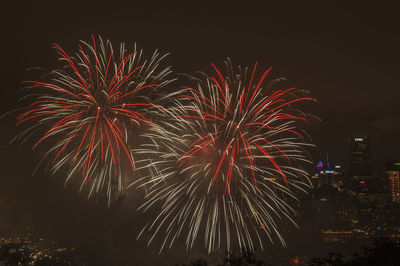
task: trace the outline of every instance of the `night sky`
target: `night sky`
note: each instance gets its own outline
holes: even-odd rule
[[[229,56],[235,64],[252,66],[257,60],[263,68],[273,66],[273,77],[286,77],[287,85],[309,90],[318,102],[304,105],[304,109],[322,119],[310,122],[311,141],[318,146],[311,152],[314,161],[319,161],[328,151],[330,159],[348,167],[348,137],[369,136],[371,140],[373,170],[375,175],[382,175],[384,160],[397,160],[400,146],[400,111],[398,102],[400,98],[400,42],[398,9],[390,0],[383,3],[362,1],[241,1],[223,4],[217,1],[211,3],[188,1],[184,4],[158,3],[151,1],[84,1],[80,2],[66,1],[16,1],[2,5],[1,28],[1,96],[0,115],[19,106],[18,99],[21,95],[18,91],[21,81],[34,78],[26,69],[33,67],[55,68],[59,66],[52,43],[57,42],[69,53],[76,52],[78,40],[89,40],[92,33],[111,40],[114,45],[122,41],[131,46],[135,42],[149,54],[156,49],[171,53],[168,60],[176,72],[211,71],[210,62],[222,65],[224,59]],[[17,131],[11,115],[1,120],[0,154],[1,158],[0,199],[18,202],[15,211],[6,218],[0,217],[0,230],[12,230],[22,223],[32,224],[50,238],[67,245],[80,247],[82,253],[97,265],[103,264],[128,265],[134,262],[138,265],[163,261],[178,263],[191,258],[197,258],[206,254],[202,248],[185,253],[183,244],[159,256],[153,256],[156,247],[144,248],[145,242],[135,240],[141,220],[135,212],[137,194],[107,210],[103,205],[85,199],[70,187],[63,189],[63,177],[51,177],[42,172],[32,176],[33,169],[39,158],[39,154],[31,152],[29,146],[7,145]],[[289,243],[288,254],[302,253],[304,238],[308,233],[303,228]],[[316,244],[308,239],[303,248],[312,253]]]

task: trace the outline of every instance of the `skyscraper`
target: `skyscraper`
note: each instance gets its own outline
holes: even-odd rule
[[[326,156],[326,160],[324,161],[319,161],[317,165],[316,163],[315,174],[311,177],[312,179],[313,186],[319,188],[321,185],[326,184],[330,185],[334,187],[339,190],[343,189],[342,188],[343,182],[343,177],[342,173],[341,166],[337,164],[332,164],[329,160],[329,156],[327,152]]]
[[[391,198],[393,202],[400,202],[400,164],[399,162],[395,162],[389,161],[390,162],[386,162],[385,169],[386,174],[389,180]]]
[[[357,137],[349,139],[350,147],[350,175],[352,179],[358,179],[371,176],[372,175],[371,166],[371,153],[370,142],[368,137]]]

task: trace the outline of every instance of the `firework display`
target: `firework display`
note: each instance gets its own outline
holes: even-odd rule
[[[273,241],[277,239],[285,246],[284,238],[279,231],[276,219],[285,219],[294,223],[291,216],[294,212],[290,204],[290,199],[295,199],[295,192],[306,189],[310,184],[307,173],[301,165],[309,162],[306,150],[309,145],[304,140],[304,132],[300,129],[302,123],[307,120],[307,115],[293,107],[297,102],[314,100],[305,96],[308,92],[294,88],[275,89],[279,79],[272,80],[268,77],[271,67],[259,75],[256,63],[252,69],[234,67],[228,58],[223,70],[212,64],[213,74],[209,75],[201,72],[195,77],[190,77],[191,86],[183,87],[181,91],[175,93],[175,104],[162,111],[166,118],[156,126],[145,136],[148,140],[134,152],[145,157],[137,161],[137,170],[147,174],[134,184],[147,188],[148,193],[143,204],[139,209],[147,213],[155,210],[154,216],[143,228],[138,237],[149,235],[149,244],[157,236],[163,239],[160,252],[166,247],[171,247],[179,237],[184,237],[186,248],[190,249],[198,238],[202,239],[209,252],[219,247],[229,250],[233,244],[240,249],[254,250],[258,246],[263,247],[264,238]]]
[[[224,248],[229,252],[233,247],[253,251],[258,246],[263,248],[265,240],[285,242],[279,230],[277,220],[283,219],[295,224],[291,217],[294,212],[292,205],[298,191],[304,191],[311,185],[304,167],[309,161],[306,149],[310,146],[305,139],[306,133],[301,129],[309,116],[295,108],[298,102],[313,101],[306,91],[293,88],[280,89],[280,79],[270,79],[270,68],[263,72],[257,70],[257,62],[252,69],[233,66],[229,58],[222,69],[212,64],[212,74],[199,72],[194,76],[186,75],[188,85],[174,91],[166,91],[164,87],[172,81],[170,67],[162,67],[164,56],[155,51],[149,59],[144,58],[142,50],[135,49],[128,53],[124,43],[120,44],[118,51],[114,51],[110,41],[104,41],[99,36],[97,43],[93,35],[90,43],[81,41],[74,56],[70,56],[57,44],[53,44],[64,68],[46,72],[41,81],[24,81],[26,93],[22,99],[30,104],[17,118],[17,126],[26,126],[15,139],[23,142],[33,138],[33,149],[41,145],[45,151],[41,161],[47,164],[52,173],[60,172],[68,180],[79,180],[81,189],[85,188],[90,196],[105,193],[109,204],[124,193],[128,183],[132,186],[145,188],[146,194],[144,202],[138,209],[150,215],[150,219],[140,232],[138,237],[150,236],[148,240],[149,245],[155,237],[164,239],[159,252],[183,237],[187,249],[191,249],[198,239],[202,239],[209,252],[218,248]],[[136,177],[132,184],[130,177]],[[164,106],[159,105],[163,100]]]
[[[120,43],[119,49],[114,50],[110,41],[105,41],[99,36],[97,43],[92,34],[92,40],[88,43],[81,41],[74,56],[69,56],[58,44],[54,45],[60,60],[63,64],[63,68],[48,72],[43,78],[44,81],[23,81],[27,94],[23,98],[31,103],[27,110],[18,116],[17,121],[18,127],[22,124],[27,126],[17,138],[23,142],[31,138],[36,138],[33,148],[41,144],[47,151],[44,157],[44,161],[49,163],[52,173],[64,169],[67,181],[74,177],[82,177],[81,189],[86,185],[89,191],[89,196],[101,192],[106,193],[109,201],[118,197],[124,190],[124,180],[136,167],[131,145],[135,128],[152,126],[146,111],[155,107],[152,97],[164,86],[171,81],[168,77],[171,71],[169,67],[160,67],[166,55],[160,55],[156,50],[148,60],[144,58],[142,50],[134,48],[130,53],[126,48],[124,43]]]

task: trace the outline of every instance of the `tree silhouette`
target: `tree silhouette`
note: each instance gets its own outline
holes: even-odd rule
[[[229,253],[225,256],[223,264],[218,266],[240,266],[244,265],[253,266],[260,266],[264,265],[266,266],[269,264],[265,264],[264,261],[256,259],[256,257],[255,253],[247,251],[243,248],[242,251],[238,253],[235,251]]]
[[[379,266],[390,266],[399,265],[400,259],[400,246],[399,242],[388,238],[377,238],[373,240],[373,247],[365,247],[361,248],[362,252],[361,254],[357,253],[355,254],[347,261],[343,260],[343,255],[339,253],[330,253],[327,257],[315,258],[311,260],[309,265],[318,266],[316,265],[333,266],[345,265],[358,266],[372,265]]]
[[[206,261],[203,259],[199,259],[195,261],[191,261],[190,264],[182,264],[182,266],[206,266],[208,265],[207,261]]]

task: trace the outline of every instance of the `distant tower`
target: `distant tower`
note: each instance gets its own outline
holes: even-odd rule
[[[329,169],[331,169],[330,166],[328,153],[327,151],[326,158],[327,169],[331,170]]]
[[[372,175],[371,166],[371,153],[370,142],[368,137],[359,137],[355,138],[351,138],[349,141],[350,145],[350,174],[351,178],[359,179],[357,178],[367,177]]]

